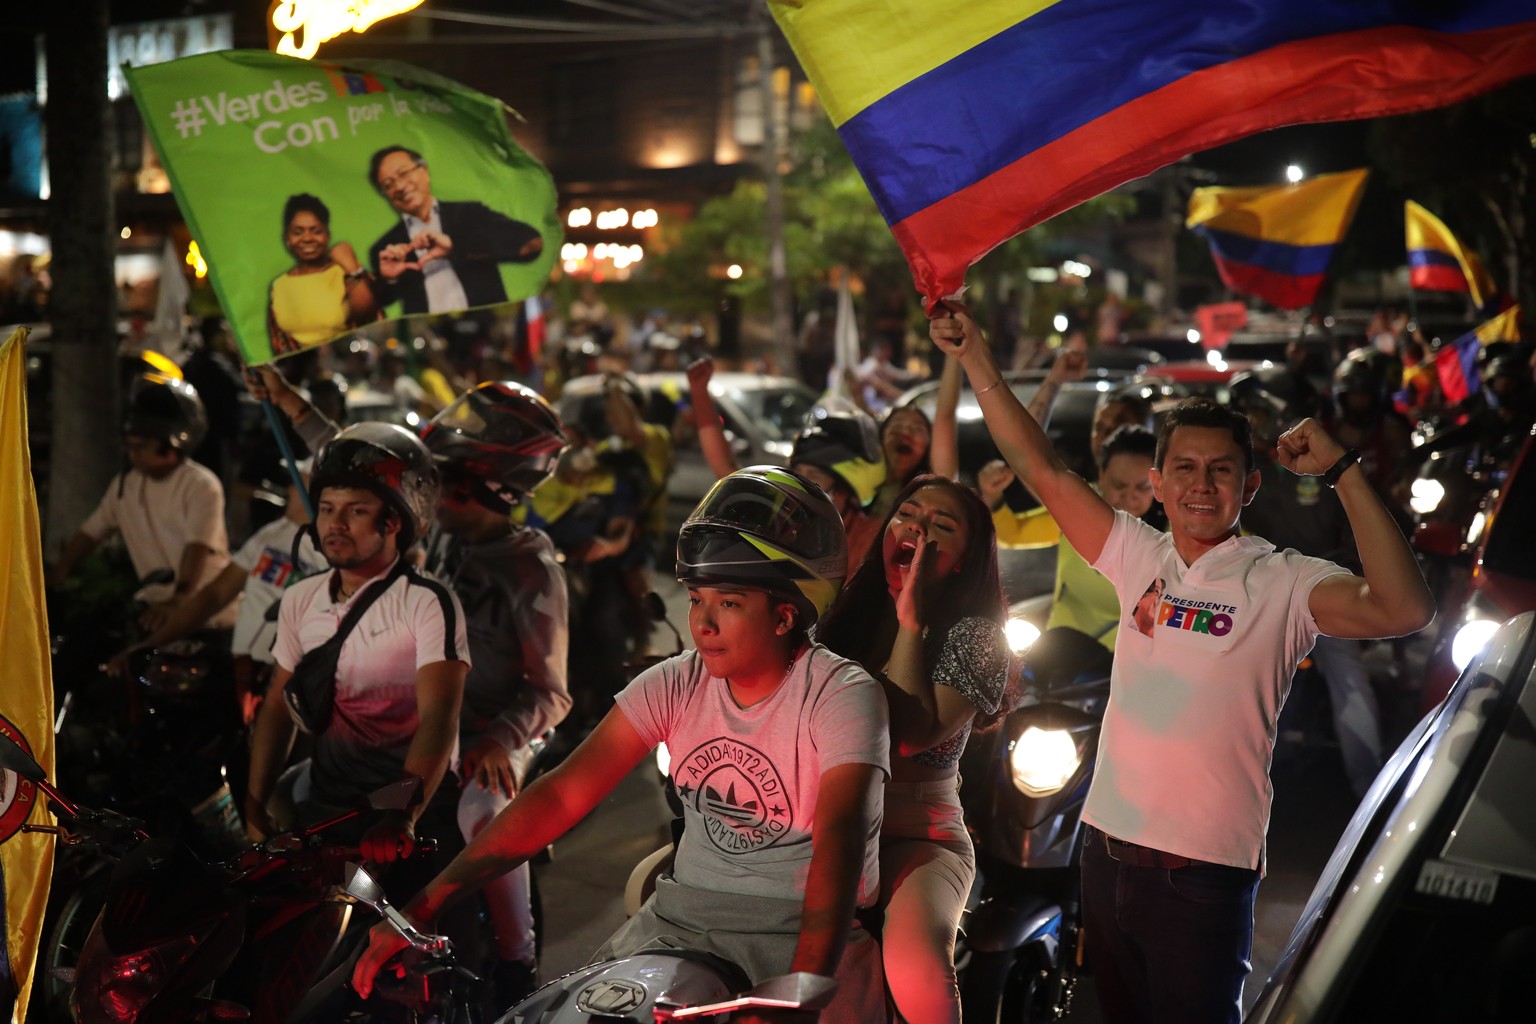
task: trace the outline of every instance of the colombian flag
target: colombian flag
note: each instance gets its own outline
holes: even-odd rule
[[[1482,308],[1497,295],[1497,290],[1486,270],[1473,252],[1461,244],[1440,220],[1423,207],[1411,200],[1405,203],[1406,243],[1408,257],[1410,288],[1469,293],[1475,305]]]
[[[1482,348],[1496,342],[1512,342],[1520,340],[1518,324],[1520,307],[1516,305],[1438,350],[1434,356],[1435,367],[1445,401],[1449,404],[1459,403],[1480,389],[1481,380],[1478,364]]]
[[[1368,172],[1363,169],[1321,176],[1293,185],[1240,188],[1213,187],[1196,189],[1191,197],[1186,225],[1207,238],[1221,279],[1232,291],[1258,297],[1280,308],[1295,309],[1313,304],[1335,250],[1353,218]]]
[[[53,773],[52,686],[38,510],[30,470],[26,401],[26,328],[18,328],[0,348],[0,563],[7,567],[0,588],[0,636],[5,636],[6,678],[0,689],[0,730],[32,756],[51,777]],[[22,826],[39,816],[37,823],[52,823],[41,809],[35,784],[0,768],[0,885],[3,889],[3,943],[0,947],[0,1021],[24,1020],[41,927],[48,896],[55,841],[53,835],[21,832]]]
[[[937,0],[768,0],[773,11],[912,267],[916,283],[930,303],[959,290],[967,267],[1007,238],[1094,196],[1193,152],[1279,126],[1307,122],[1368,118],[1446,105],[1536,71],[1536,0],[1464,0],[1452,4],[1411,0]]]

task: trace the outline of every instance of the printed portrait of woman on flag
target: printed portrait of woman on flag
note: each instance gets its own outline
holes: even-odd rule
[[[373,288],[372,274],[361,264],[350,242],[331,243],[329,207],[315,195],[304,193],[289,196],[283,211],[283,244],[295,264],[272,281],[269,293],[268,318],[273,354],[288,353],[329,341],[347,330],[378,319],[381,313]]]

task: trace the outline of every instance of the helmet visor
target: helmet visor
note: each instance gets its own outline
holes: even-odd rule
[[[844,542],[834,534],[842,531],[841,523],[815,515],[801,495],[805,486],[796,478],[786,473],[780,483],[754,478],[730,478],[732,487],[722,486],[726,481],[717,482],[689,517],[688,524],[705,525],[751,534],[791,553],[814,560],[821,553],[840,548]]]

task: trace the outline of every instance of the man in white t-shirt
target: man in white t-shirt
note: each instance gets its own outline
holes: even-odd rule
[[[219,575],[183,602],[165,622],[142,641],[125,649],[108,662],[109,673],[124,674],[134,651],[159,647],[195,633],[217,611],[238,600],[238,612],[230,645],[235,661],[235,687],[247,722],[251,721],[271,672],[276,631],[276,606],[287,587],[323,570],[327,565],[306,528],[309,516],[299,489],[290,484],[284,516],[255,531]],[[307,461],[299,466],[307,481]]]
[[[174,583],[147,589],[141,596],[149,605],[141,623],[152,630],[167,620],[181,602],[221,573],[229,561],[223,485],[212,472],[187,457],[207,432],[206,414],[194,388],[180,380],[144,377],[132,388],[123,433],[129,468],[114,478],[94,512],[71,538],[49,575],[50,585],[63,586],[77,565],[111,534],[120,534],[139,579],[167,569],[174,574]],[[227,629],[235,622],[236,604],[232,601],[223,605],[205,622],[208,628]]]
[[[1252,944],[1253,900],[1261,873],[1272,792],[1268,773],[1278,715],[1297,664],[1320,634],[1360,638],[1399,636],[1419,630],[1433,618],[1435,606],[1408,545],[1358,467],[1359,452],[1345,450],[1314,421],[1307,418],[1279,439],[1278,459],[1289,472],[1322,477],[1338,494],[1358,540],[1363,576],[1238,533],[1238,515],[1260,485],[1247,419],[1207,400],[1188,400],[1167,416],[1160,433],[1151,481],[1170,521],[1165,534],[1113,509],[1060,460],[1042,429],[1005,387],[975,320],[954,302],[952,315],[931,320],[930,335],[940,348],[961,358],[995,442],[1010,466],[1051,512],[1078,553],[1114,583],[1122,610],[1109,700],[1084,818],[1082,901],[1086,950],[1106,1019],[1113,1021],[1237,1022]]]

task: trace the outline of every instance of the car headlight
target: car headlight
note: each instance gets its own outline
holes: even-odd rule
[[[1016,617],[1010,617],[1007,621],[1004,628],[1006,640],[1012,653],[1016,655],[1024,652],[1041,636],[1041,629],[1027,619]]]
[[[1482,618],[1474,618],[1460,626],[1451,643],[1451,660],[1457,671],[1462,671],[1486,646],[1498,629],[1500,624],[1494,620]]]
[[[1472,518],[1468,526],[1466,537],[1466,542],[1469,547],[1475,547],[1481,537],[1487,521],[1484,511],[1478,511]]]
[[[1030,725],[1024,731],[1010,749],[1009,762],[1014,785],[1026,795],[1038,797],[1050,795],[1061,789],[1075,774],[1081,762],[1081,756],[1076,743],[1068,731],[1059,729],[1044,729]]]
[[[1436,480],[1425,478],[1416,478],[1411,485],[1410,507],[1416,514],[1425,515],[1435,511],[1445,496],[1445,486]]]

